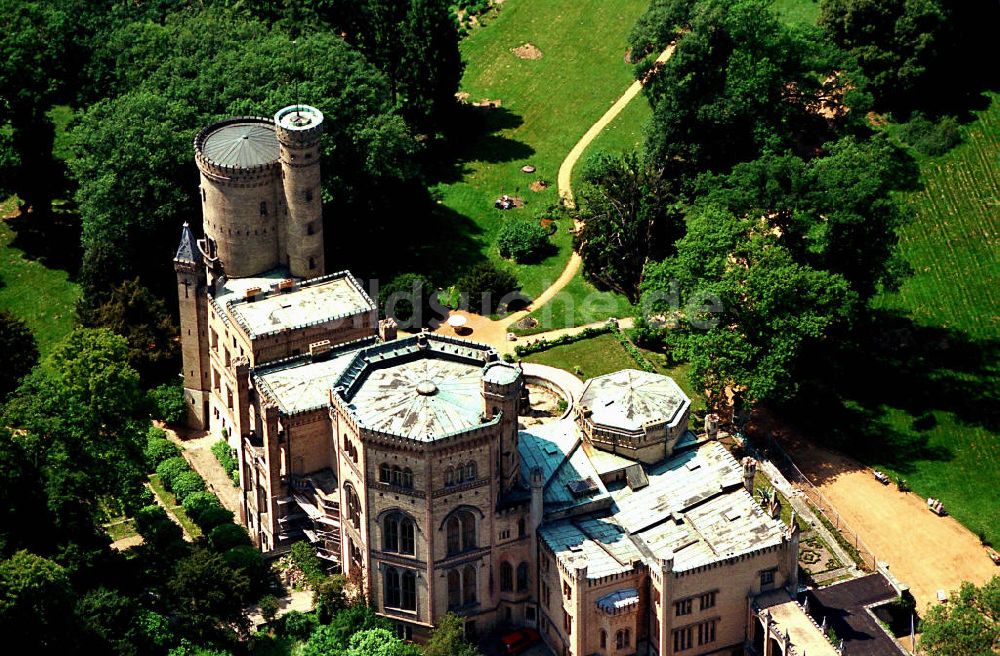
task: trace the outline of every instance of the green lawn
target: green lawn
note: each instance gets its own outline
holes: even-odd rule
[[[167,509],[169,513],[175,517],[187,533],[193,539],[199,538],[202,534],[200,529],[186,513],[183,507],[178,504],[176,498],[171,492],[167,491],[157,474],[150,474],[149,479],[150,488]]]
[[[648,0],[620,0],[613,3],[560,0],[543,3],[507,0],[496,18],[483,29],[474,30],[461,46],[467,66],[462,86],[472,102],[488,99],[501,102],[498,109],[483,111],[488,134],[470,135],[466,158],[458,172],[442,173],[443,180],[435,188],[448,229],[440,231],[445,242],[434,246],[451,255],[449,266],[461,267],[457,254],[471,241],[474,257],[486,256],[500,263],[493,243],[499,223],[514,216],[543,217],[558,203],[556,180],[559,165],[572,147],[632,82],[632,68],[624,62],[625,39],[636,18],[645,10]],[[571,236],[562,226],[553,240],[555,251],[540,263],[515,267],[523,292],[533,298],[558,278],[571,252]],[[502,212],[493,208],[493,200],[504,193],[525,199],[523,208]],[[541,50],[541,59],[519,59],[511,50],[528,42]],[[544,180],[549,187],[538,193],[527,188],[534,180]],[[581,281],[570,292],[584,295],[593,289]],[[519,171],[527,163],[537,168],[532,175]],[[462,270],[453,270],[443,275],[447,279],[457,279]],[[560,321],[572,314],[552,318]]]
[[[1000,479],[1000,434],[996,429],[996,388],[1000,366],[997,361],[1000,337],[1000,238],[1000,98],[994,97],[991,106],[963,130],[965,142],[942,157],[918,157],[925,183],[924,189],[904,195],[917,214],[913,223],[902,229],[900,250],[915,272],[897,293],[884,295],[876,303],[881,309],[899,311],[909,316],[917,328],[940,336],[930,349],[955,349],[959,343],[964,359],[943,357],[944,363],[929,369],[930,384],[938,383],[942,397],[957,394],[968,399],[945,400],[924,409],[932,414],[917,420],[918,411],[889,403],[876,418],[902,442],[920,445],[916,456],[901,464],[890,458],[878,463],[908,480],[917,494],[941,498],[951,514],[976,533],[982,533],[995,544],[1000,544],[1000,504],[995,503]],[[982,401],[974,400],[985,389]]]
[[[547,350],[525,356],[524,361],[548,365],[574,373],[580,378],[585,379],[599,376],[628,368],[638,368],[636,363],[623,348],[617,338],[611,334],[605,334],[568,344],[557,346]],[[656,368],[658,372],[672,377],[691,399],[694,411],[704,409],[705,405],[703,397],[695,392],[690,383],[689,376],[689,365],[685,364],[668,367],[662,354],[644,350],[643,354]]]
[[[774,9],[783,20],[789,24],[815,24],[819,15],[819,0],[774,0],[773,5]]]
[[[34,334],[43,358],[49,354],[54,346],[71,331],[75,323],[75,304],[79,296],[79,288],[64,270],[46,267],[40,260],[27,257],[24,251],[13,246],[16,234],[6,219],[0,222],[0,280],[4,283],[0,287],[0,309],[7,309],[25,321]],[[16,199],[10,198],[0,204],[0,216],[8,217],[16,206]]]

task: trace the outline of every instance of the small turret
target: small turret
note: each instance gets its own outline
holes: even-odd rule
[[[754,487],[754,480],[756,472],[757,464],[756,460],[749,456],[742,459],[743,477],[744,486],[748,493],[752,495]]]
[[[542,522],[544,511],[544,475],[543,470],[539,467],[533,467],[530,473],[531,500],[530,504],[530,523],[533,534]]]
[[[500,436],[500,471],[501,493],[509,492],[517,483],[520,475],[520,456],[518,448],[518,409],[523,379],[520,368],[501,362],[491,362],[484,367],[482,382],[482,392],[485,418],[491,420],[499,413],[501,417]]]

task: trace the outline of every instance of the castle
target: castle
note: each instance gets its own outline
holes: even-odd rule
[[[796,615],[798,529],[763,510],[753,497],[754,464],[737,462],[716,440],[713,425],[700,436],[688,429],[690,401],[670,378],[633,369],[602,376],[570,389],[502,359],[487,345],[426,332],[398,339],[392,322],[378,322],[376,305],[349,272],[325,274],[319,152],[324,115],[313,107],[294,105],[269,118],[237,117],[207,126],[193,141],[200,174],[204,237],[199,240],[185,223],[175,260],[180,305],[184,384],[190,425],[223,435],[238,452],[242,522],[261,551],[273,552],[305,538],[334,567],[356,578],[379,613],[393,621],[400,636],[421,641],[446,611],[463,616],[469,637],[506,626],[535,626],[553,652],[566,655],[693,654],[833,654],[821,631]],[[557,391],[568,403],[564,416],[524,428],[519,418],[532,385]]]

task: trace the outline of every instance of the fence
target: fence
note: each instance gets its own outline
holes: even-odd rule
[[[810,504],[834,535],[841,547],[848,551],[863,570],[873,572],[877,570],[877,560],[873,552],[861,539],[857,532],[852,529],[826,498],[799,469],[791,458],[777,442],[768,434],[766,448],[769,459],[782,473],[806,498]]]

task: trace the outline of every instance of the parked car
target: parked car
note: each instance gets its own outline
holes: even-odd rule
[[[1000,565],[1000,555],[997,551],[990,547],[987,547],[986,550],[989,557],[995,565]]]
[[[541,640],[540,636],[538,632],[531,628],[522,628],[503,635],[500,639],[502,647],[501,653],[508,655],[520,654]]]
[[[874,477],[880,482],[884,485],[887,485],[891,482],[888,476],[882,472],[878,470],[874,470]]]

